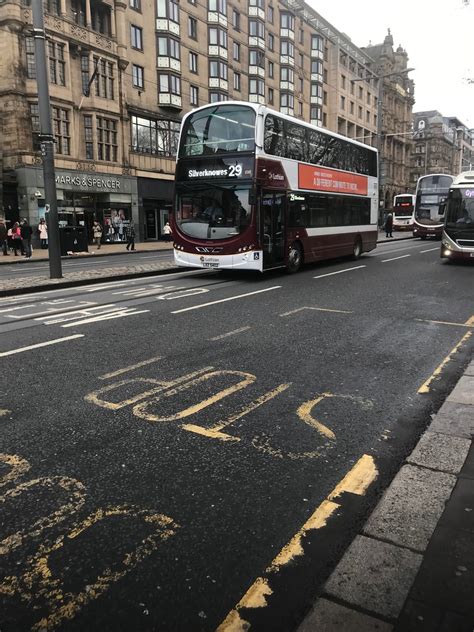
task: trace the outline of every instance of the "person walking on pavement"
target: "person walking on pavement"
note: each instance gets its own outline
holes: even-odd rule
[[[38,231],[42,250],[43,249],[47,249],[48,245],[48,235],[47,226],[46,222],[44,218],[42,218],[38,226]]]
[[[32,236],[33,231],[26,218],[22,221],[21,228],[20,227],[21,238],[23,246],[23,250],[24,254],[27,259],[31,258],[32,254],[32,248],[31,244]]]
[[[93,225],[93,236],[94,242],[97,247],[97,249],[100,249],[101,245],[102,232],[103,232],[101,224],[96,220],[94,220]]]
[[[128,251],[130,250],[135,251],[135,232],[134,223],[131,221],[127,229],[127,241],[126,250]]]
[[[164,240],[168,242],[171,241],[172,235],[172,231],[169,222],[166,222],[166,223],[163,228],[163,230]]]
[[[8,232],[3,218],[0,218],[0,245],[4,256],[8,256],[8,240],[7,242]]]
[[[386,238],[391,238],[393,237],[392,233],[393,225],[393,217],[392,213],[388,213],[388,214],[385,221],[385,226]]]

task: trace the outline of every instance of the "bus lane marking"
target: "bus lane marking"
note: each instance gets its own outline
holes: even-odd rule
[[[431,385],[434,380],[439,376],[443,369],[448,363],[452,358],[452,357],[463,344],[465,342],[472,336],[473,331],[468,331],[461,339],[444,359],[431,375],[420,387],[417,392],[420,394],[427,393],[430,391]]]
[[[0,453],[0,462],[9,467],[10,471],[0,476],[0,488],[10,483],[15,481],[26,473],[30,468],[28,461],[16,455],[12,455]]]
[[[243,616],[242,610],[249,610],[268,606],[267,597],[273,594],[272,579],[282,568],[292,563],[295,559],[304,555],[304,541],[308,535],[327,526],[329,520],[337,510],[341,509],[342,503],[334,501],[343,494],[347,493],[360,496],[364,496],[372,483],[377,479],[378,471],[373,457],[364,454],[349,471],[326,498],[315,510],[298,531],[280,551],[261,576],[257,578],[234,608],[218,627],[216,632],[243,632],[251,628],[251,624]]]
[[[256,291],[234,296],[210,302],[181,309],[170,312],[173,314],[178,314],[189,311],[199,309],[213,305],[226,302],[235,300],[278,289],[281,289],[282,286],[275,286]]]
[[[5,357],[19,353],[47,346],[56,344],[75,339],[84,337],[84,334],[77,334],[73,335],[36,344],[4,352],[0,352],[0,357]]]
[[[238,335],[236,334],[242,333],[251,329],[251,327],[250,326],[246,326],[214,337],[213,337],[208,340],[213,341],[217,341],[233,335]]]
[[[348,314],[352,314],[352,311],[333,309],[325,308],[321,308],[305,306],[306,307],[301,307],[291,311],[280,314],[280,317],[284,317],[289,316],[304,310],[310,310],[326,312],[335,313]]]
[[[396,257],[384,260],[381,261],[381,263],[389,262],[397,260],[408,257],[412,256],[409,254],[405,254],[407,255],[403,255]]]
[[[366,265],[360,265],[362,266],[357,266],[346,269],[320,275],[313,277],[315,279],[323,278],[326,277],[352,271],[357,270],[364,268],[366,268]]]

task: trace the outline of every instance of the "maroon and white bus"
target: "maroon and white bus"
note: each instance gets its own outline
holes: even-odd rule
[[[372,147],[302,122],[258,104],[232,101],[212,104],[193,110],[184,117],[181,130],[175,182],[175,206],[172,221],[175,263],[180,266],[222,269],[266,270],[283,266],[294,273],[304,263],[347,255],[356,258],[376,247],[378,204],[377,153]]]
[[[424,240],[428,237],[432,237],[441,239],[445,217],[446,202],[449,189],[454,180],[454,176],[445,174],[427,174],[419,178],[417,182],[415,204],[413,231],[413,235]]]

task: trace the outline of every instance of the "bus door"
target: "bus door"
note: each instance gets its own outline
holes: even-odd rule
[[[264,192],[261,198],[261,228],[263,252],[263,267],[267,268],[280,265],[284,263],[285,253],[284,245],[285,241],[285,206],[286,194],[282,193]]]

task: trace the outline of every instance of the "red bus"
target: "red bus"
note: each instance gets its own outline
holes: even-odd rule
[[[429,174],[420,177],[417,182],[416,193],[414,217],[413,233],[415,237],[420,237],[423,241],[428,237],[433,237],[441,239],[445,217],[446,202],[449,189],[454,180],[454,176],[443,174]]]
[[[176,265],[200,268],[266,270],[281,267],[295,273],[303,263],[350,255],[355,258],[376,248],[378,203],[377,152],[371,147],[311,125],[258,104],[234,101],[214,103],[191,111],[183,119],[176,167],[174,211],[172,221]]]

